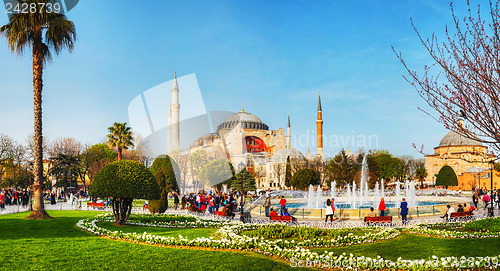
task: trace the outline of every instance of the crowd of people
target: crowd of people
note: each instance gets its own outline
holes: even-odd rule
[[[473,187],[473,192],[472,201],[476,209],[477,207],[478,209],[478,205],[481,200],[484,204],[484,209],[491,205],[492,200],[493,202],[493,206],[497,205],[495,206],[500,209],[500,189],[496,189],[496,187],[493,191],[493,196],[491,196],[491,192],[488,191],[486,187],[481,188],[477,188]]]
[[[4,208],[7,206],[15,205],[20,206],[18,205],[25,207],[29,204],[30,196],[29,191],[24,190],[6,189],[5,189],[0,191],[0,208]]]
[[[191,211],[200,212],[209,212],[210,214],[214,214],[214,212],[222,212],[226,216],[230,217],[234,217],[237,212],[241,210],[242,207],[245,203],[245,198],[238,193],[228,192],[230,193],[217,192],[209,191],[211,192],[202,191],[198,193],[191,193],[187,195],[183,195],[179,202],[179,196],[177,193],[173,193],[174,205],[177,210],[179,203],[182,210],[186,209]]]

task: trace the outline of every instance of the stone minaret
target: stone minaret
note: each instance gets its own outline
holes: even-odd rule
[[[169,110],[168,123],[168,134],[167,139],[168,147],[168,153],[172,153],[180,150],[180,129],[179,124],[180,120],[179,113],[180,108],[179,99],[179,90],[177,82],[176,74],[175,72],[172,90],[172,98]]]
[[[316,122],[317,126],[317,154],[323,157],[323,129],[322,110],[320,96],[320,94],[319,93],[318,100],[317,118]]]
[[[290,142],[291,137],[290,128],[291,130],[290,121],[290,115],[288,115],[288,123],[287,127],[286,142],[286,148],[290,148],[291,143]]]

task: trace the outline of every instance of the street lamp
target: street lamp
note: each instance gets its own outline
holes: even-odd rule
[[[243,222],[244,222],[244,213],[243,209],[244,205],[243,184],[243,174],[242,174],[244,167],[245,169],[245,164],[242,162],[240,162],[238,166],[238,168],[240,175],[240,214],[240,221]]]
[[[488,216],[490,217],[494,217],[494,202],[493,185],[493,171],[495,164],[494,160],[491,160],[489,163],[491,171],[490,179],[491,181],[491,188],[490,186],[491,193],[490,200],[491,204],[489,208],[488,209]]]

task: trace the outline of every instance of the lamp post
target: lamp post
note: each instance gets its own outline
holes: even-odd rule
[[[490,179],[491,181],[491,188],[490,186],[491,193],[490,200],[491,204],[489,208],[488,209],[488,217],[494,217],[494,202],[493,185],[493,172],[495,163],[494,160],[491,160],[489,163],[491,171]]]
[[[244,167],[245,169],[245,164],[242,162],[240,162],[238,166],[238,167],[240,174],[240,213],[240,221],[243,222],[244,222],[244,211],[243,207],[244,207],[243,182],[243,174],[242,174]]]

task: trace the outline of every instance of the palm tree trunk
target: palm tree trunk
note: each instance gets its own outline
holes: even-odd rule
[[[117,148],[118,151],[117,160],[122,160],[122,148],[120,147]]]
[[[33,197],[33,209],[31,214],[26,218],[31,219],[40,219],[51,218],[45,211],[44,207],[42,186],[43,182],[43,148],[42,144],[43,140],[42,131],[42,97],[43,81],[42,76],[43,70],[42,41],[41,30],[36,36],[33,45],[33,77],[34,99],[34,128],[35,154],[34,169],[33,167],[34,175],[34,181],[33,188],[34,192]]]

